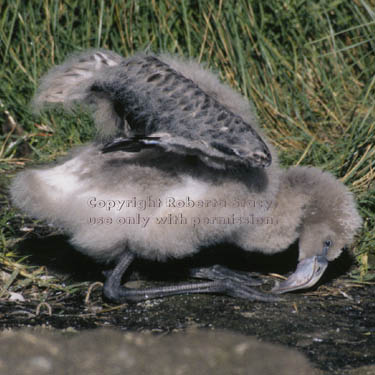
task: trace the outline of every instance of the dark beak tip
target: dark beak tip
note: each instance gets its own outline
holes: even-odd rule
[[[289,290],[284,290],[282,285],[283,284],[278,281],[275,281],[275,284],[271,290],[271,293],[276,294],[282,294],[287,292]]]

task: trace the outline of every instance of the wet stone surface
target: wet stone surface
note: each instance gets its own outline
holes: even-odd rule
[[[5,332],[0,333],[0,373],[22,375],[46,374],[57,375],[97,374],[120,375],[130,373],[136,375],[152,374],[175,375],[193,375],[197,374],[208,375],[226,375],[230,374],[243,375],[312,375],[321,373],[312,367],[304,356],[296,351],[282,346],[260,342],[256,338],[220,330],[193,330],[165,335],[153,335],[142,333],[125,333],[118,330],[99,329],[85,331],[79,334],[68,332],[24,329],[24,330]]]

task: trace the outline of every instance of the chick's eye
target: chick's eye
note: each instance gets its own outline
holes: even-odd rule
[[[330,247],[332,245],[332,241],[331,240],[327,240],[325,241],[324,242],[324,247]]]

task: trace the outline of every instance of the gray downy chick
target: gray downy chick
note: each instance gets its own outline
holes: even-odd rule
[[[179,155],[172,158],[162,149],[144,149],[137,153],[126,153],[119,151],[103,153],[100,145],[92,144],[71,155],[68,160],[48,168],[26,170],[18,175],[11,186],[11,195],[14,204],[31,216],[51,222],[69,234],[73,245],[80,251],[104,263],[114,263],[113,271],[107,273],[104,288],[104,296],[114,302],[135,301],[186,293],[222,293],[232,296],[254,300],[271,301],[275,299],[273,295],[258,292],[250,276],[218,267],[194,270],[192,275],[208,281],[148,289],[130,289],[121,285],[121,278],[135,257],[162,261],[171,258],[189,257],[204,247],[230,242],[246,250],[272,254],[285,250],[299,239],[299,264],[295,273],[288,280],[274,287],[275,294],[310,287],[319,280],[329,261],[338,257],[344,247],[350,245],[361,224],[353,197],[346,187],[331,175],[316,168],[296,167],[283,171],[273,164],[267,169],[255,168],[233,175],[208,167],[198,159]]]
[[[64,63],[51,69],[41,81],[40,87],[34,99],[34,107],[39,108],[59,104],[68,109],[80,104],[91,108],[106,153],[119,150],[134,152],[144,148],[157,147],[184,155],[195,155],[208,165],[217,169],[234,168],[266,167],[271,164],[272,158],[270,149],[257,126],[256,121],[246,100],[218,80],[216,76],[196,63],[165,55],[137,54],[126,59],[110,51],[102,50],[90,50],[71,57]]]

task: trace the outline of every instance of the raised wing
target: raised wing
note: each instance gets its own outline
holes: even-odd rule
[[[226,91],[229,95],[223,97],[223,85],[206,89],[208,83],[214,76],[208,71],[206,77],[201,74],[206,72],[200,68],[201,79],[187,78],[184,69],[190,64],[181,62],[173,67],[156,56],[139,54],[126,59],[110,51],[100,50],[90,50],[81,54],[75,55],[62,64],[54,68],[42,79],[40,87],[34,99],[34,106],[38,108],[59,104],[68,110],[75,104],[88,106],[93,112],[93,116],[102,142],[114,142],[115,137],[123,137],[122,150],[141,149],[147,147],[161,147],[172,152],[197,155],[207,164],[212,166],[221,165],[234,163],[240,166],[253,167],[268,167],[272,160],[269,148],[257,132],[255,124],[230,105],[236,97],[231,90]],[[147,137],[157,137],[159,142],[147,143]]]
[[[186,154],[195,153],[197,148],[207,157],[223,158],[223,161],[235,162],[252,167],[266,167],[270,165],[272,160],[271,154],[266,144],[250,124],[243,120],[241,116],[233,112],[199,87],[197,83],[187,78],[154,56],[135,56],[123,62],[107,72],[105,79],[97,80],[91,88],[94,92],[105,93],[116,106],[117,110],[129,125],[133,135],[156,136],[163,132],[159,145],[163,145],[170,150],[183,150]]]

